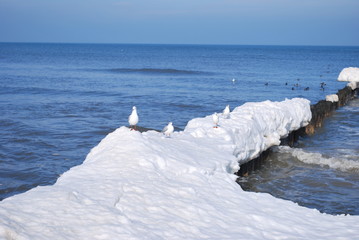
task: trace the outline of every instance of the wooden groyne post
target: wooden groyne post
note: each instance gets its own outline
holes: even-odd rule
[[[356,97],[357,95],[358,88],[353,89],[347,86],[337,92],[338,100],[337,102],[332,101],[334,102],[323,100],[322,100],[315,104],[311,106],[312,118],[310,122],[305,128],[305,133],[309,135],[314,134],[315,130],[315,128],[321,127],[324,119],[328,116],[335,110],[345,105],[352,99]]]

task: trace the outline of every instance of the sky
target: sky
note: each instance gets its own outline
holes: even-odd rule
[[[326,45],[359,46],[359,0],[353,0],[0,0],[0,42],[36,42],[79,43],[138,43],[161,44],[231,44],[266,45]]]

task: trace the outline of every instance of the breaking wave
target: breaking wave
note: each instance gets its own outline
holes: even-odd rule
[[[280,146],[277,148],[278,152],[289,153],[291,154],[299,160],[305,163],[310,164],[316,164],[322,166],[326,166],[335,169],[343,171],[350,171],[359,172],[359,161],[351,160],[344,156],[340,158],[336,157],[326,157],[319,153],[311,152],[307,152],[302,149],[298,148],[291,148],[287,146]]]

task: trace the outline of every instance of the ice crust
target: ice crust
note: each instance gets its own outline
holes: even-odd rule
[[[161,133],[153,131],[142,133],[121,127],[109,134],[95,147],[90,151],[83,164],[75,167],[64,173],[53,186],[45,186],[37,187],[25,193],[8,198],[0,202],[0,239],[156,239],[355,239],[359,234],[359,216],[336,216],[321,214],[318,210],[301,207],[292,202],[275,198],[269,194],[246,192],[235,182],[236,177],[233,173],[238,170],[238,162],[245,162],[257,156],[262,151],[273,145],[278,145],[281,137],[287,136],[289,132],[306,125],[311,117],[309,101],[297,98],[280,102],[247,103],[233,110],[227,120],[220,116],[219,128],[213,128],[212,116],[190,120],[184,131],[172,133],[171,137],[166,137]]]

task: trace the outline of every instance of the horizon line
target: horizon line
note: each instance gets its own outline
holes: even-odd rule
[[[306,47],[359,47],[359,45],[326,45],[306,44],[253,44],[241,43],[243,44],[235,43],[230,43],[232,44],[226,43],[139,43],[141,42],[135,43],[125,43],[103,42],[61,42],[31,41],[0,41],[0,44],[13,44],[11,43],[20,44],[89,44],[96,45],[94,44],[103,45],[173,45],[202,46],[279,46]]]

